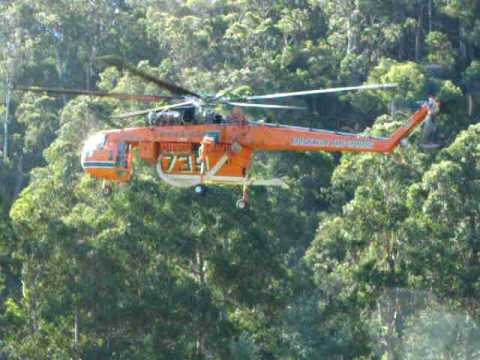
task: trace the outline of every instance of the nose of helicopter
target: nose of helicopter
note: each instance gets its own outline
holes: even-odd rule
[[[81,165],[84,170],[89,167],[90,167],[91,163],[95,161],[94,157],[96,151],[102,150],[106,142],[106,138],[105,134],[101,133],[97,133],[89,137],[85,143],[82,149],[81,154]]]
[[[87,154],[87,150],[86,152],[85,145],[82,149],[81,153],[81,157],[80,161],[82,169],[85,170],[86,166],[85,165]]]
[[[125,164],[123,166],[119,161],[118,152],[121,147],[118,144],[115,149],[113,144],[107,142],[106,134],[102,133],[97,133],[88,138],[82,149],[80,162],[82,167],[85,172],[95,177],[122,182],[129,179],[131,171],[126,161],[126,151],[125,146],[123,146],[125,159],[124,160]]]

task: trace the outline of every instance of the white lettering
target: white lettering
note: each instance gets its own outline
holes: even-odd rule
[[[292,145],[303,146],[314,146],[331,147],[335,147],[340,148],[340,147],[363,148],[373,148],[374,142],[370,140],[362,139],[346,140],[348,139],[334,139],[332,140],[326,139],[310,138],[300,137],[294,137],[292,141]]]

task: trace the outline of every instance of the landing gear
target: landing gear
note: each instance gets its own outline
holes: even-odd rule
[[[243,198],[239,199],[236,203],[236,207],[241,210],[245,210],[246,209],[248,205],[246,201]]]
[[[102,189],[102,195],[105,197],[107,197],[111,195],[113,191],[111,184],[105,183],[104,182]]]
[[[243,189],[242,198],[239,199],[236,203],[236,207],[241,210],[243,210],[247,209],[248,205],[248,198],[249,192],[248,194],[250,182],[246,181],[245,182],[243,185]]]
[[[203,196],[206,194],[207,190],[206,186],[202,184],[197,184],[199,185],[194,186],[193,191],[194,189],[195,194]]]

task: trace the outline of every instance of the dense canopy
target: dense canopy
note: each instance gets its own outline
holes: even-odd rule
[[[475,359],[480,353],[480,96],[480,1],[471,0],[21,0],[0,1],[0,93],[5,101],[0,107],[0,359],[414,359]],[[96,131],[117,126],[143,125],[142,117],[111,121],[111,115],[145,108],[153,104],[104,98],[9,91],[13,85],[59,87],[125,93],[170,95],[165,91],[127,71],[97,62],[98,57],[117,55],[138,69],[202,93],[218,93],[245,96],[372,83],[399,83],[398,89],[317,95],[290,102],[308,108],[307,112],[250,110],[248,117],[286,124],[387,135],[406,120],[416,104],[434,93],[443,103],[432,139],[442,146],[428,152],[418,145],[423,136],[419,130],[394,154],[256,153],[253,175],[285,178],[291,189],[256,188],[251,195],[251,208],[244,212],[234,208],[239,189],[213,186],[205,197],[198,197],[189,189],[174,189],[158,181],[153,168],[137,159],[134,178],[107,198],[101,196],[101,183],[81,172],[80,149],[84,140]]]

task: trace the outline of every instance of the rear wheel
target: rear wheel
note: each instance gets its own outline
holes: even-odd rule
[[[194,190],[195,194],[200,195],[202,196],[206,194],[207,189],[205,185],[201,184],[197,184],[199,185],[194,186]]]

